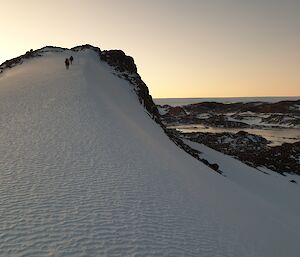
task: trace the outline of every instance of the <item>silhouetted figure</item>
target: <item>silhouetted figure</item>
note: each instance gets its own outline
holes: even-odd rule
[[[74,59],[73,56],[70,56],[70,60],[69,58],[71,64],[71,66]]]
[[[69,68],[70,63],[68,58],[66,58],[65,61],[66,69],[70,69]]]

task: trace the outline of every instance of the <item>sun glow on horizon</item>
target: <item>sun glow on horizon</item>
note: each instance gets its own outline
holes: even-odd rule
[[[172,0],[159,1],[117,0],[92,0],[84,1],[76,0],[46,1],[31,0],[25,1],[13,0],[2,4],[1,13],[2,20],[9,21],[9,26],[2,26],[0,46],[0,63],[20,55],[31,49],[36,49],[49,45],[71,48],[75,46],[88,43],[104,49],[120,49],[134,58],[140,75],[149,88],[152,96],[156,98],[219,97],[266,96],[300,96],[300,2],[263,0],[258,2],[229,0],[225,2],[220,0],[206,1],[190,0],[186,1]]]

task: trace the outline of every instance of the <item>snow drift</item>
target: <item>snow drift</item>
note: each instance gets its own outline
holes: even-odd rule
[[[101,61],[96,49],[76,48],[72,50],[57,48],[40,49],[36,58],[22,59],[22,64],[3,69],[0,75],[0,223],[0,256],[123,256],[256,256],[300,256],[298,244],[300,236],[299,216],[291,211],[282,209],[212,171],[173,143],[158,124],[149,117],[149,111],[140,104],[136,89],[128,80],[118,77],[122,71],[116,71],[105,61]],[[75,60],[68,70],[64,67],[64,59],[72,54]]]

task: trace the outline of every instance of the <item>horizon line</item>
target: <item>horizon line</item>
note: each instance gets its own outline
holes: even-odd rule
[[[153,99],[185,99],[193,99],[210,98],[300,98],[300,94],[299,96],[224,96],[212,97],[214,96],[208,97],[153,97]]]

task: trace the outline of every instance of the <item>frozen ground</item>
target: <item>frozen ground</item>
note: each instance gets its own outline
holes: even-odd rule
[[[98,56],[90,50],[78,52],[50,52],[5,71],[0,77],[0,257],[40,256],[172,256],[253,257],[300,256],[299,240],[300,236],[299,200],[292,209],[289,204],[283,205],[270,195],[264,197],[264,192],[257,193],[252,190],[212,171],[184,152],[171,142],[160,127],[149,118],[130,85],[112,74],[112,69],[98,60]],[[72,54],[76,61],[67,71],[64,66],[64,58]]]

